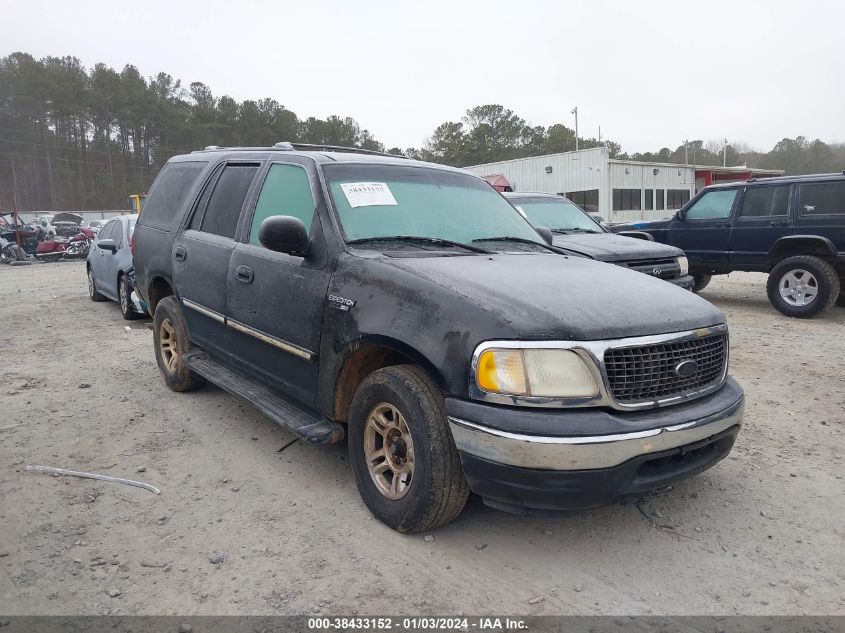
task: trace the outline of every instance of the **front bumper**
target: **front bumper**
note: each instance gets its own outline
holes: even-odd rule
[[[688,290],[692,291],[694,287],[694,278],[690,275],[683,276],[669,279],[666,279],[668,282]]]
[[[447,410],[451,429],[470,488],[489,505],[520,514],[566,513],[607,505],[624,496],[638,494],[702,472],[723,458],[730,452],[742,422],[744,398],[741,388],[731,378],[721,389],[710,396],[680,405],[632,413],[624,413],[587,409],[524,412],[513,408],[448,399]]]

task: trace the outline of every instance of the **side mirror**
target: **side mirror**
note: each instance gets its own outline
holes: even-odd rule
[[[683,221],[684,219],[684,213],[680,210],[678,210],[674,215],[674,219],[678,221]]]
[[[259,230],[259,241],[264,247],[274,251],[299,256],[306,256],[310,249],[310,240],[304,224],[298,217],[275,215],[262,220]]]
[[[551,230],[546,227],[539,226],[534,228],[540,236],[550,245],[554,244],[553,243],[553,234]]]
[[[96,243],[98,248],[109,251],[112,253],[116,253],[117,247],[116,242],[112,239],[104,239]]]

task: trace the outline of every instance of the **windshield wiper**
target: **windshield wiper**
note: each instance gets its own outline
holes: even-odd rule
[[[580,227],[571,227],[567,228],[554,228],[550,230],[555,233],[567,233],[572,231],[576,232],[593,233],[600,233],[600,231],[595,230],[591,229],[587,229]]]
[[[420,242],[439,245],[445,245],[465,249],[472,252],[484,254],[490,254],[491,252],[485,249],[472,245],[437,237],[402,235],[395,236],[383,236],[355,239],[346,242],[352,245],[373,242],[405,241],[410,242]]]
[[[525,238],[513,236],[498,236],[500,237],[479,238],[472,240],[473,243],[480,242],[512,242],[535,245],[546,249],[547,250],[554,250],[544,242],[539,242]]]

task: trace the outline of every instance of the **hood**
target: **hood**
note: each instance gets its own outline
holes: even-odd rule
[[[497,254],[488,256],[382,258],[382,262],[416,275],[445,288],[497,318],[503,324],[503,339],[511,334],[526,339],[592,340],[668,333],[705,327],[725,322],[725,316],[709,302],[688,291],[663,281],[626,268],[582,258],[548,254]]]
[[[646,231],[656,229],[664,228],[670,224],[672,220],[671,216],[670,218],[665,218],[653,220],[644,220],[625,223],[617,223],[608,225],[606,228],[614,233],[618,233],[621,231],[634,231],[639,230]]]
[[[613,262],[643,259],[653,259],[682,256],[684,252],[675,247],[651,241],[606,233],[599,234],[571,234],[563,235],[555,234],[553,241],[554,245],[579,253],[597,260]]]
[[[82,216],[77,214],[65,212],[61,212],[54,215],[51,221],[54,224],[64,222],[68,223],[81,224],[83,220]]]

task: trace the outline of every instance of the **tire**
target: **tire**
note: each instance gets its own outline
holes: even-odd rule
[[[348,437],[350,462],[360,494],[365,504],[375,517],[397,531],[407,533],[431,530],[450,523],[462,512],[469,494],[469,488],[461,468],[459,455],[449,431],[442,394],[423,370],[411,365],[401,365],[379,369],[368,376],[360,385],[350,406]],[[374,445],[371,440],[378,435],[368,428],[370,418],[379,416],[388,422],[378,453],[379,464],[405,467],[409,448],[412,466],[409,484],[404,473],[406,487],[403,492],[401,482],[395,489],[400,498],[392,498],[380,487],[387,483],[386,475],[391,474],[391,483],[399,477],[384,467],[384,475],[372,475],[365,454],[365,447],[378,449],[378,442]],[[386,435],[401,432],[403,420],[405,433],[401,433],[401,441],[390,442],[396,452],[387,449]],[[399,420],[393,411],[390,416],[383,407],[391,408],[401,416]],[[403,440],[410,435],[410,445]]]
[[[836,271],[829,263],[819,257],[804,255],[784,259],[773,267],[769,274],[767,285],[767,293],[770,301],[775,308],[786,316],[801,318],[810,318],[832,307],[839,296],[840,284]],[[789,292],[794,288],[794,292]]]
[[[88,286],[89,296],[92,301],[97,302],[101,302],[106,300],[105,296],[99,293],[97,289],[92,269],[88,265],[87,270]]]
[[[693,292],[697,293],[704,289],[710,282],[711,278],[711,274],[697,273],[693,273],[693,277],[694,283],[693,288]]]
[[[122,315],[125,320],[135,320],[140,318],[145,315],[135,310],[131,300],[132,286],[126,274],[120,273],[118,281],[118,301]]]
[[[836,305],[840,307],[845,307],[845,277],[840,277],[840,290],[839,295],[836,301]]]
[[[184,360],[184,356],[191,348],[181,310],[174,296],[169,296],[160,300],[155,309],[153,333],[155,354],[158,366],[167,386],[173,391],[180,392],[195,390],[205,384],[205,379],[189,369]],[[162,343],[170,341],[169,345],[163,347]]]

